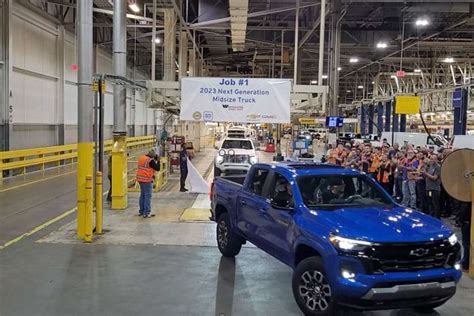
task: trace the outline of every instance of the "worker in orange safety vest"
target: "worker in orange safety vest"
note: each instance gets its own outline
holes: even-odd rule
[[[154,171],[160,171],[160,165],[157,161],[158,156],[153,148],[145,155],[141,156],[138,160],[138,166],[136,174],[136,179],[140,186],[141,191],[139,201],[139,216],[142,216],[144,218],[149,218],[155,216],[154,214],[151,214],[151,200],[153,187],[154,175]]]

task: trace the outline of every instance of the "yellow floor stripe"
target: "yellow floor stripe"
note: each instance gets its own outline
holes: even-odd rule
[[[3,249],[16,243],[24,238],[29,236],[41,230],[58,221],[62,219],[75,212],[77,208],[76,207],[72,209],[36,227],[28,232],[21,235],[9,241],[2,246],[0,246],[0,249]]]
[[[16,243],[24,238],[29,236],[41,230],[58,221],[64,218],[73,213],[77,210],[77,207],[75,207],[54,218],[36,227],[30,231],[19,236],[7,242],[2,246],[0,246],[0,250],[1,250],[11,245]],[[107,195],[108,192],[103,192],[103,196]]]
[[[211,214],[210,213],[210,209],[208,208],[189,208],[185,210],[180,218],[181,221],[210,221],[209,218]]]
[[[76,172],[76,170],[72,171],[70,171],[62,174],[49,177],[42,179],[37,180],[25,183],[11,187],[1,190],[0,189],[0,193],[1,193],[15,189],[25,186],[44,181],[52,179],[66,175],[71,174]]]

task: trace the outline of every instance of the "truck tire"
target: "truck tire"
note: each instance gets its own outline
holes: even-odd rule
[[[328,282],[321,259],[321,258],[315,256],[304,259],[299,263],[293,273],[292,284],[292,288],[295,300],[304,315],[311,316],[325,316],[334,315],[335,311],[335,303],[332,294],[331,288]]]
[[[214,177],[218,177],[221,176],[221,170],[215,166],[214,167]]]
[[[236,256],[240,251],[242,247],[243,243],[242,238],[233,233],[231,229],[230,221],[229,216],[227,212],[220,215],[217,221],[217,225],[216,232],[217,242],[219,250],[224,257],[228,257],[232,258]]]

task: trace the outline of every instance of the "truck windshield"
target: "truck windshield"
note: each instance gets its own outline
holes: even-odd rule
[[[222,145],[222,148],[225,149],[253,149],[251,141],[247,140],[225,140]]]
[[[310,208],[316,208],[332,210],[343,208],[372,207],[377,207],[392,208],[393,202],[388,198],[365,176],[353,176],[329,175],[327,176],[301,176],[297,178],[297,183],[305,205]]]

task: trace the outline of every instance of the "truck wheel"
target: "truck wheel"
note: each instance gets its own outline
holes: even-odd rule
[[[214,166],[214,177],[218,177],[221,176],[221,170],[218,168]]]
[[[237,235],[231,231],[231,227],[228,213],[224,213],[219,216],[217,223],[217,241],[218,247],[222,255],[226,257],[235,257],[240,251],[243,243],[242,238]]]
[[[422,314],[428,314],[432,313],[435,308],[439,307],[445,303],[446,303],[447,300],[443,300],[445,301],[430,304],[422,305],[414,308],[415,311]]]
[[[297,304],[304,314],[310,316],[323,316],[334,315],[334,309],[335,303],[332,294],[331,288],[328,282],[321,259],[318,257],[310,257],[300,262],[294,271],[292,281],[292,289]]]

